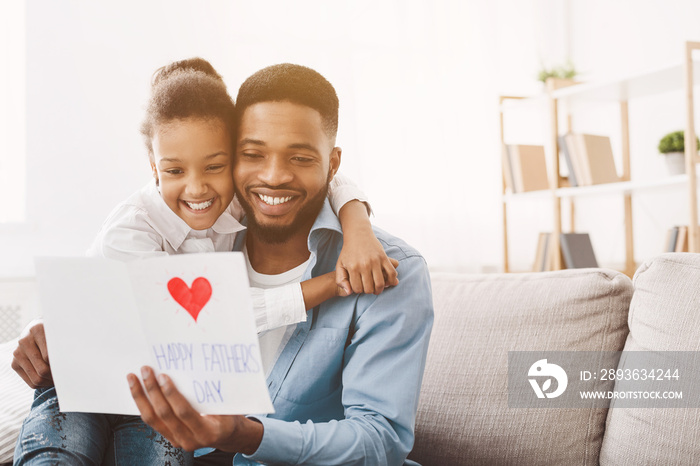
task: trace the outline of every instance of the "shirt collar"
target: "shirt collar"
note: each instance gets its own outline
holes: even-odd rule
[[[245,229],[246,227],[237,220],[233,214],[233,207],[231,203],[229,205],[219,218],[217,220],[211,228],[215,232],[219,234],[231,234],[236,233]]]
[[[317,217],[311,229],[308,240],[309,251],[316,252],[317,250],[320,238],[324,235],[324,232],[333,232],[342,235],[342,229],[338,218],[333,211],[327,198],[326,198],[322,208]]]
[[[164,226],[161,234],[174,250],[179,250],[182,244],[188,236],[193,230],[185,221],[172,211],[162,198],[158,188],[154,181],[149,185],[146,207],[149,215],[153,220],[155,224]],[[217,220],[211,228],[216,234],[233,234],[246,228],[234,217],[232,211],[232,205],[230,204]]]

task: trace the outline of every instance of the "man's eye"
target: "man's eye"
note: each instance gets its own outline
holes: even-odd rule
[[[261,158],[262,156],[261,154],[257,153],[242,152],[241,155],[246,158],[250,158],[252,159],[257,158]]]
[[[315,159],[308,157],[300,156],[297,156],[293,157],[293,159],[294,161],[302,163],[309,163],[313,161]]]

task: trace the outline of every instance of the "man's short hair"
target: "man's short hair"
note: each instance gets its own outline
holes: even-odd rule
[[[324,129],[329,137],[334,140],[337,133],[339,101],[335,90],[329,81],[313,69],[299,65],[285,63],[267,67],[253,74],[240,86],[236,102],[237,121],[239,125],[243,114],[248,107],[261,102],[289,102],[309,107],[319,112],[321,116]]]

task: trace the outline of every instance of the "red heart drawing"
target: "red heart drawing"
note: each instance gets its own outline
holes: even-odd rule
[[[201,310],[210,299],[212,292],[212,288],[210,283],[205,277],[198,277],[193,282],[191,288],[187,286],[185,282],[179,278],[174,278],[169,281],[167,286],[171,296],[179,304],[191,315],[196,322],[199,314]]]

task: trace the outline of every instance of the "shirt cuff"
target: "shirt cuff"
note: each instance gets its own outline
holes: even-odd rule
[[[265,417],[247,416],[262,423],[264,428],[263,437],[261,442],[256,452],[251,455],[243,455],[244,458],[262,463],[277,464],[297,464],[301,455],[303,438],[301,425],[298,421],[290,422]]]
[[[203,447],[205,448],[201,448],[194,451],[194,456],[195,458],[203,456],[215,451],[215,448],[207,447]]]
[[[337,216],[341,208],[347,203],[353,200],[357,200],[364,203],[368,211],[368,215],[372,214],[372,209],[364,192],[348,178],[341,175],[336,175],[329,185],[329,199],[332,208]]]
[[[251,294],[256,322],[257,332],[259,333],[273,329],[306,321],[307,315],[300,282],[280,287],[265,289],[255,288],[251,288]]]

